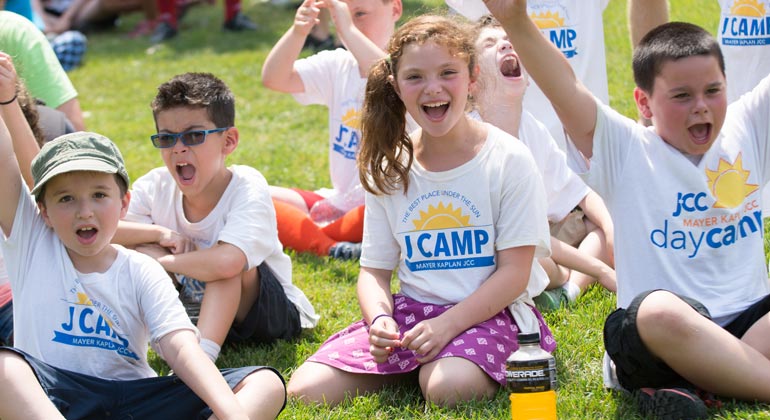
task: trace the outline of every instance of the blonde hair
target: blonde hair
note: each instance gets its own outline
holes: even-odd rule
[[[398,29],[389,42],[387,50],[388,55],[375,63],[369,72],[362,115],[362,139],[358,157],[359,176],[363,187],[372,194],[390,193],[402,187],[405,193],[408,188],[408,174],[413,161],[413,144],[406,130],[406,108],[395,90],[399,62],[405,48],[412,44],[422,45],[429,42],[445,47],[456,57],[460,57],[468,62],[469,74],[473,75],[476,64],[474,39],[469,25],[445,16],[433,15],[423,15],[410,20]]]

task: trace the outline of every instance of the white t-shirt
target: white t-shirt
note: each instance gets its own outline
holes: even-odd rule
[[[292,94],[294,98],[303,105],[318,104],[328,107],[329,147],[329,166],[332,184],[335,192],[343,194],[360,184],[356,164],[356,159],[361,139],[361,115],[367,78],[361,76],[357,62],[352,53],[342,48],[331,51],[323,51],[295,62],[294,67],[302,79],[305,89],[303,93]]]
[[[535,258],[550,255],[550,237],[546,216],[546,203],[541,180],[531,154],[523,144],[496,127],[488,125],[489,134],[483,147],[475,157],[459,167],[444,172],[429,172],[415,160],[409,174],[409,187],[407,195],[400,191],[378,196],[367,193],[361,266],[389,270],[397,267],[401,293],[424,303],[444,304],[460,302],[476,290],[496,270],[495,251],[520,246],[536,246]],[[548,284],[547,275],[534,259],[527,291],[531,297],[538,295]]]
[[[539,169],[545,188],[548,206],[548,219],[552,222],[559,222],[571,212],[590,191],[588,187],[578,175],[568,167],[565,154],[556,143],[545,126],[534,118],[531,113],[523,110],[519,131],[519,138],[530,150]]]
[[[14,346],[51,365],[97,377],[120,380],[128,380],[157,376],[147,362],[148,342],[155,346],[162,337],[171,332],[183,329],[198,332],[189,320],[173,286],[162,266],[150,257],[117,245],[118,256],[106,272],[83,274],[76,271],[65,247],[53,230],[44,223],[28,190],[24,187],[21,192],[11,235],[1,242],[14,295]]]
[[[770,0],[756,0],[761,7],[749,7],[744,3],[733,0],[719,0],[721,12],[717,33],[719,42],[725,61],[728,101],[733,102],[745,93],[750,91],[763,78],[770,73]],[[763,202],[770,203],[770,187],[764,187],[763,192]],[[764,217],[770,216],[770,206],[764,206]]]
[[[725,60],[728,101],[733,102],[741,95],[751,90],[761,80],[770,73],[770,0],[754,0],[760,7],[752,7],[744,1],[736,0],[719,0],[721,12],[717,34],[719,43]]]
[[[302,328],[310,328],[316,325],[319,318],[305,294],[292,283],[292,269],[290,257],[285,254],[278,238],[275,210],[270,197],[267,182],[260,172],[250,166],[234,165],[228,168],[232,174],[232,179],[216,206],[204,219],[193,223],[186,219],[183,207],[183,195],[166,167],[155,168],[132,184],[132,198],[125,220],[158,225],[171,229],[191,239],[197,249],[207,249],[221,241],[238,247],[246,256],[249,270],[265,262],[281,284],[288,298],[297,308],[301,316]]]
[[[602,13],[610,0],[530,0],[527,5],[529,15],[543,33],[567,58],[579,80],[598,98],[606,105],[609,101]],[[530,112],[549,129],[554,139],[562,150],[566,150],[566,141],[562,125],[549,101],[532,79],[524,98],[524,109]]]
[[[770,292],[764,260],[761,188],[770,178],[770,128],[767,116],[770,112],[770,78],[765,78],[754,91],[729,106],[722,132],[697,165],[658,136],[652,127],[646,128],[604,106],[599,106],[590,171],[585,174],[585,180],[604,200],[615,222],[615,262],[618,279],[617,302],[619,307],[626,307],[634,297],[643,291],[662,288],[697,299],[707,307],[715,321],[724,325],[749,306]]]

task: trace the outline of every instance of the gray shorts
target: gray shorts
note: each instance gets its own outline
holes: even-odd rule
[[[175,375],[120,381],[99,378],[62,369],[49,365],[15,348],[0,347],[0,351],[13,351],[25,359],[32,369],[45,393],[66,419],[98,420],[111,418],[120,419],[155,419],[159,420],[176,419],[206,419],[213,414],[206,404],[180,379]],[[266,369],[271,370],[283,381],[281,374],[271,367],[259,366],[221,369],[221,373],[230,387],[234,388],[248,375],[259,370]]]
[[[242,322],[234,322],[225,341],[233,343],[247,341],[259,343],[271,343],[278,339],[291,339],[297,337],[301,331],[301,325],[299,312],[294,303],[289,300],[281,284],[267,264],[263,263],[258,266],[259,288],[259,293],[257,298]]]

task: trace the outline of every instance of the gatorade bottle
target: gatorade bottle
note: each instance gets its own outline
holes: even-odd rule
[[[540,340],[539,333],[518,334],[519,349],[510,355],[506,362],[507,368],[506,374],[510,395],[512,420],[556,420],[556,373],[554,357],[540,347]]]

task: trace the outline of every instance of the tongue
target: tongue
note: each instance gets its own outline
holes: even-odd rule
[[[503,76],[508,77],[518,77],[520,74],[519,68],[515,65],[513,60],[504,60],[501,65],[500,70]]]
[[[191,165],[183,165],[185,166],[180,166],[178,167],[178,171],[183,180],[188,180],[192,179],[195,174],[195,168]]]
[[[708,134],[709,130],[708,124],[697,124],[690,127],[689,130],[690,134],[697,140],[704,140]]]
[[[85,239],[89,239],[93,237],[97,232],[96,229],[91,229],[87,230],[78,230],[77,235]]]
[[[447,109],[448,105],[441,105],[443,106],[435,107],[425,107],[425,111],[428,116],[432,118],[439,118],[443,116]]]

